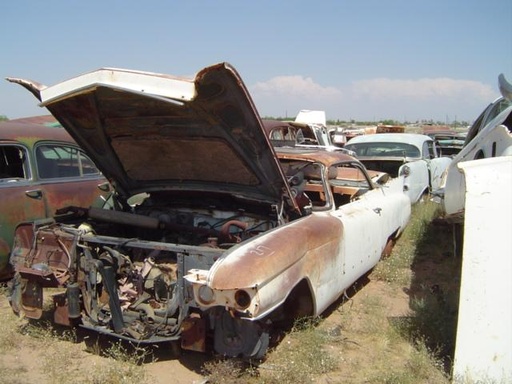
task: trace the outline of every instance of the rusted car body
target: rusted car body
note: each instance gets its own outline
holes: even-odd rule
[[[187,350],[205,351],[210,344],[217,353],[227,356],[262,357],[267,351],[271,329],[296,316],[319,315],[362,275],[372,269],[406,225],[410,215],[410,204],[397,180],[386,181],[386,173],[368,173],[359,161],[342,153],[308,149],[273,148],[245,86],[235,69],[225,62],[202,69],[193,79],[117,69],[101,69],[47,88],[27,81],[15,80],[33,91],[85,149],[117,189],[103,209],[71,207],[67,211],[84,220],[79,227],[60,223],[25,228],[18,241],[16,275],[12,283],[11,306],[31,318],[41,317],[43,287],[65,287],[64,293],[54,296],[54,318],[59,324],[77,324],[95,331],[143,343],[176,340]],[[35,240],[27,234],[34,229]]]
[[[314,145],[327,146],[329,143],[322,141],[322,136],[317,137],[314,130],[307,124],[290,121],[273,120],[269,119],[263,119],[262,121],[266,132],[274,146],[290,146],[292,147],[298,145]]]
[[[376,133],[405,133],[405,126],[397,125],[378,124],[376,128]]]
[[[354,151],[359,159],[368,169],[377,170],[388,173],[391,177],[404,179],[404,192],[410,199],[412,203],[416,203],[427,194],[436,192],[440,187],[442,175],[451,162],[450,158],[440,156],[436,144],[433,139],[425,135],[409,133],[379,133],[355,137],[346,144],[345,148]]]
[[[277,147],[281,147],[316,148],[331,151],[339,151],[347,154],[354,155],[353,153],[339,146],[333,144],[331,136],[326,126],[321,124],[292,121],[286,121],[267,119],[262,119],[263,126],[272,144]]]
[[[6,279],[12,272],[9,267],[8,260],[12,245],[15,228],[19,223],[52,217],[59,207],[72,205],[89,206],[102,194],[107,194],[108,184],[93,163],[76,144],[67,132],[57,124],[53,116],[39,116],[0,122],[0,276]],[[100,191],[99,184],[104,190]]]

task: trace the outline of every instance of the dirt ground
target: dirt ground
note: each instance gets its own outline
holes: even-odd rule
[[[86,377],[88,372],[106,369],[108,365],[112,364],[111,359],[90,352],[91,347],[87,345],[89,340],[97,337],[84,330],[79,332],[79,342],[64,341],[45,337],[43,341],[31,335],[21,335],[16,338],[16,344],[5,353],[0,353],[0,383],[13,384],[21,383],[54,384],[59,374],[48,371],[48,361],[53,358],[57,370],[59,357],[74,365],[73,371],[77,373],[78,382],[100,382]],[[140,366],[146,373],[147,382],[162,384],[171,382],[180,384],[203,383],[204,379],[201,373],[201,366],[208,357],[202,354],[185,352],[178,356],[170,349],[166,350],[157,350],[155,354],[157,360]],[[0,297],[0,318],[4,325],[8,323],[14,326],[20,321],[12,312],[6,297],[3,293]],[[132,382],[128,377],[125,381],[118,381],[128,383]],[[64,367],[62,371],[68,371],[70,367]],[[72,354],[71,360],[67,357]]]
[[[96,336],[83,331],[78,342],[52,340],[48,338],[40,340],[30,335],[20,335],[15,346],[6,353],[0,354],[0,372],[9,373],[13,369],[17,373],[10,378],[4,375],[0,376],[0,383],[25,383],[52,384],[59,373],[48,372],[48,360],[53,357],[57,359],[64,353],[63,361],[69,355],[73,356],[68,362],[74,365],[74,370],[81,381],[88,382],[87,375],[88,371],[105,369],[111,363],[109,359],[90,352],[87,344],[87,340]],[[167,350],[156,350],[155,355],[156,360],[143,365],[139,368],[145,371],[147,382],[158,384],[165,384],[171,382],[179,384],[194,384],[206,382],[202,374],[202,367],[204,363],[214,357],[198,353],[184,351],[178,356],[169,349]],[[366,297],[377,297],[380,304],[386,308],[386,312],[390,317],[404,315],[408,310],[409,299],[406,293],[400,292],[392,292],[390,287],[386,283],[370,279],[359,292],[348,301],[339,307],[335,306],[325,319],[323,326],[328,327],[334,327],[340,323],[341,311],[346,310],[354,306],[360,306]],[[19,324],[19,320],[12,312],[5,294],[1,294],[0,299],[0,318],[4,324]],[[356,361],[363,362],[371,357],[364,347],[351,349],[348,353],[344,352],[344,358],[348,361]],[[58,369],[57,361],[53,361],[56,366],[52,369]],[[69,366],[64,369],[69,370]]]
[[[389,332],[389,324],[396,320],[407,319],[411,314],[411,303],[413,298],[421,297],[437,305],[445,306],[458,296],[459,277],[456,272],[460,267],[459,262],[446,251],[450,246],[441,244],[452,238],[444,226],[434,226],[430,239],[416,250],[416,255],[410,268],[405,268],[405,272],[409,277],[402,286],[396,283],[391,284],[379,278],[379,271],[375,270],[358,281],[346,296],[330,307],[319,326],[324,330],[336,336],[331,344],[327,345],[329,352],[339,363],[335,371],[321,377],[315,377],[315,383],[379,383],[379,374],[398,371],[408,365],[420,370],[416,377],[425,378],[413,383],[449,383],[442,367],[422,366],[417,364],[415,346]],[[0,384],[20,384],[113,383],[192,384],[207,383],[203,364],[214,361],[213,355],[184,351],[177,353],[167,343],[154,349],[150,359],[138,366],[131,364],[122,365],[110,357],[101,354],[106,345],[105,341],[98,341],[97,334],[79,328],[72,340],[45,334],[44,326],[38,330],[44,336],[24,331],[27,320],[16,317],[12,312],[6,296],[7,290],[4,285],[0,290]],[[272,370],[280,347],[295,341],[285,336],[259,367],[260,372]],[[385,382],[400,383],[404,381],[389,380]],[[435,244],[435,250],[428,244]]]

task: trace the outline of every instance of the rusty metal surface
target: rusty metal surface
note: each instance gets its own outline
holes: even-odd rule
[[[32,319],[40,319],[42,315],[43,299],[43,287],[36,280],[28,279],[25,284],[21,296],[21,304],[25,316]]]
[[[98,189],[99,184],[106,183],[106,179],[100,174],[81,177],[73,177],[49,179],[40,179],[37,171],[38,163],[34,149],[41,143],[78,147],[69,134],[63,128],[53,125],[56,121],[53,116],[39,116],[32,118],[26,118],[7,121],[0,123],[0,150],[7,149],[12,149],[20,153],[19,163],[10,164],[17,158],[7,159],[2,156],[0,162],[0,278],[10,275],[11,271],[8,266],[8,257],[11,251],[15,227],[22,222],[46,218],[54,216],[57,209],[66,206],[89,206],[102,194],[107,195]],[[15,164],[17,173],[11,170]]]
[[[404,126],[394,125],[385,125],[379,124],[376,129],[376,133],[403,133],[405,132],[405,128]]]
[[[340,152],[333,152],[327,151],[320,149],[298,149],[276,148],[276,152],[279,158],[284,159],[294,159],[321,163],[328,167],[332,166],[332,165],[341,161],[358,161],[353,157],[348,155]]]
[[[14,119],[7,120],[10,121],[8,122],[15,123],[34,124],[43,125],[47,126],[54,127],[60,126],[60,123],[56,120],[54,116],[50,115],[43,115],[39,116],[33,116]]]
[[[37,117],[32,121],[30,118],[17,120],[11,120],[0,122],[0,143],[11,141],[21,142],[27,145],[32,145],[37,140],[50,140],[68,142],[76,144],[69,134],[62,127],[45,125],[46,120],[55,121],[55,118]]]
[[[206,327],[205,320],[201,318],[197,317],[190,317],[185,320],[182,324],[181,333],[181,345],[183,349],[195,351],[200,352],[206,352]]]
[[[320,260],[327,265],[333,264],[329,259],[337,258],[340,245],[340,241],[343,237],[343,224],[337,219],[331,216],[322,216],[312,215],[303,220],[292,223],[274,234],[268,234],[264,238],[254,241],[250,248],[238,252],[234,251],[229,258],[218,264],[216,272],[210,283],[211,288],[220,290],[235,287],[252,287],[261,285],[278,276],[290,266],[298,262],[303,257]],[[254,252],[255,258],[243,257],[248,252]],[[233,273],[233,271],[247,271],[251,273]],[[287,242],[282,241],[287,238]]]

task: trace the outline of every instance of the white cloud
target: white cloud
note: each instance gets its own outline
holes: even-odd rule
[[[385,100],[391,98],[412,98],[419,101],[424,100],[434,100],[437,98],[476,98],[490,101],[496,93],[487,85],[475,81],[463,80],[458,80],[447,78],[426,78],[414,80],[406,80],[382,78],[378,78],[354,82],[351,88],[351,94],[356,98],[368,98],[378,100]]]
[[[285,117],[294,117],[300,109],[323,109],[332,104],[333,100],[337,100],[341,99],[342,91],[334,87],[324,87],[314,82],[312,78],[300,76],[277,76],[265,82],[259,82],[249,88],[252,96],[259,108],[260,114],[264,116]]]
[[[252,88],[256,93],[265,94],[272,94],[287,95],[291,97],[303,97],[309,99],[313,97],[320,98],[336,97],[340,94],[339,90],[333,87],[323,87],[315,82],[310,78],[305,78],[301,76],[279,76],[273,78],[266,82],[256,83]]]
[[[293,117],[301,109],[316,109],[325,110],[328,119],[354,120],[376,120],[389,119],[414,121],[426,119],[440,121],[464,120],[471,121],[498,95],[497,89],[477,81],[443,78],[399,79],[379,78],[356,81],[344,88],[320,85],[311,78],[297,75],[275,77],[265,82],[259,82],[249,88],[262,116]]]

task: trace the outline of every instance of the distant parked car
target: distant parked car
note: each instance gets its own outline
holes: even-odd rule
[[[331,136],[326,126],[322,124],[297,122],[295,121],[286,121],[267,119],[262,120],[265,131],[274,147],[295,147],[315,149],[321,149],[329,151],[339,151],[351,155],[355,154],[339,146],[333,144]]]
[[[425,135],[429,136],[436,141],[441,157],[442,156],[454,157],[463,147],[467,136],[467,132],[459,132],[450,130],[448,131],[424,131]]]
[[[353,137],[344,148],[354,151],[359,160],[369,169],[388,173],[392,177],[404,177],[404,191],[413,203],[418,202],[422,197],[439,189],[442,175],[445,170],[451,162],[450,158],[440,156],[436,143],[431,137],[425,135],[409,133],[383,133]]]
[[[8,260],[12,245],[15,228],[19,223],[52,217],[58,208],[68,205],[90,205],[102,192],[98,187],[106,194],[109,188],[109,184],[89,158],[78,146],[64,129],[56,121],[52,116],[44,116],[23,119],[11,120],[0,123],[0,276],[4,278],[9,275]]]

